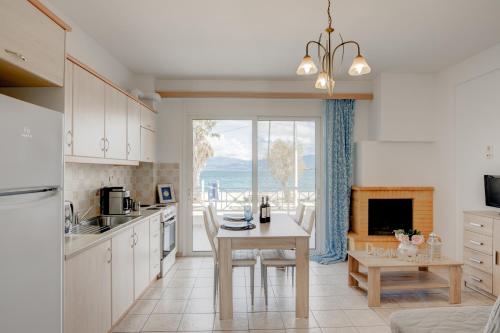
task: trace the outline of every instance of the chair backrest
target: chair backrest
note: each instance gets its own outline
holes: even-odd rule
[[[300,225],[303,223],[303,219],[304,215],[305,207],[302,203],[300,203],[297,205],[296,212],[294,218],[298,225]]]
[[[308,211],[308,215],[304,222],[301,226],[308,234],[311,234],[315,223],[315,209],[312,209]]]
[[[216,235],[216,233],[218,229],[216,229],[211,221],[210,215],[207,208],[203,208],[203,219],[206,233],[209,240],[213,256],[216,261],[218,257],[217,252],[217,248],[214,239]]]
[[[208,208],[212,223],[215,225],[215,226],[217,230],[220,226],[219,220],[218,220],[217,216],[217,212],[215,207],[213,204],[209,204],[208,207]]]

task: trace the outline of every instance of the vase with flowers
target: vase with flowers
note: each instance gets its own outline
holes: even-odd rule
[[[397,249],[397,253],[400,258],[405,259],[415,257],[418,253],[418,246],[424,243],[424,237],[419,230],[414,229],[406,230],[400,229],[394,231],[395,237],[400,243]]]

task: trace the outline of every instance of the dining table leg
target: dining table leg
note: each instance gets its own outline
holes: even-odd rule
[[[296,318],[308,318],[309,314],[309,238],[301,237],[296,239],[296,283]]]
[[[219,294],[220,320],[233,319],[233,300],[232,294],[233,290],[232,283],[232,256],[231,239],[227,238],[218,238],[219,256]]]

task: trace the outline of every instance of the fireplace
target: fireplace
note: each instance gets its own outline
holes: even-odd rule
[[[366,244],[370,244],[379,247],[392,248],[397,247],[399,243],[392,233],[396,229],[419,229],[426,238],[433,229],[433,187],[363,187],[353,186],[352,191],[350,229],[348,235],[350,250],[365,250]]]
[[[399,229],[405,229],[403,230],[413,229],[413,199],[368,199],[368,235],[393,235],[393,231]]]

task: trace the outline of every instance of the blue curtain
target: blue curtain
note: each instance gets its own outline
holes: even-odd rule
[[[327,100],[324,118],[324,147],[325,193],[323,202],[325,210],[325,247],[321,253],[313,253],[311,259],[323,264],[328,264],[346,260],[347,252],[347,234],[349,226],[349,214],[353,167],[352,154],[353,150],[354,100]]]

